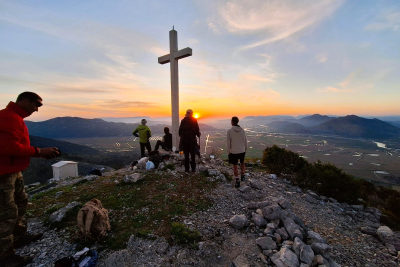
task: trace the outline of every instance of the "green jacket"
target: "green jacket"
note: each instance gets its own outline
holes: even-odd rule
[[[146,143],[150,140],[148,140],[151,136],[151,131],[149,127],[144,125],[139,125],[133,132],[133,133],[131,134],[136,135],[137,132],[139,132],[139,138],[140,136],[139,142],[142,143]]]

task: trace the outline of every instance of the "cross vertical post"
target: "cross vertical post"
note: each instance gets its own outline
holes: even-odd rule
[[[179,94],[179,87],[178,64],[178,60],[192,55],[192,49],[188,47],[178,51],[177,33],[174,29],[169,32],[170,44],[170,54],[165,55],[158,58],[158,63],[163,64],[170,63],[171,87],[171,98],[172,120],[172,131],[171,131],[173,142],[173,146],[175,146],[177,151],[179,148]]]

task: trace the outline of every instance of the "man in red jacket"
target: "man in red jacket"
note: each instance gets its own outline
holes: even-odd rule
[[[28,202],[27,196],[24,189],[24,182],[21,172],[29,166],[30,161],[30,157],[41,157],[49,159],[59,156],[59,151],[56,147],[48,148],[39,148],[30,146],[29,133],[23,119],[29,116],[39,108],[42,104],[42,98],[37,94],[30,92],[24,92],[19,95],[15,103],[11,101],[4,110],[0,110],[0,266],[23,266],[32,261],[32,258],[15,255],[15,249],[41,238],[42,234],[31,235],[26,234],[27,228],[24,224],[23,216],[26,210]]]

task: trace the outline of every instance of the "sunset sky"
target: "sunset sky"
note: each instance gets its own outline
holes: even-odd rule
[[[203,118],[257,115],[295,115],[310,114],[375,116],[400,115],[400,1],[371,0],[353,1],[331,0],[295,0],[291,1],[245,0],[222,1],[218,0],[152,0],[76,1],[0,0],[0,108],[4,108],[10,100],[15,101],[16,96],[23,91],[34,91],[43,97],[44,106],[28,119],[36,121],[62,116],[77,116],[86,118],[147,116],[154,117],[170,116],[170,64],[158,65],[158,57],[169,53],[169,33],[173,25],[178,32],[178,49],[189,47],[193,48],[193,56],[179,60],[180,98],[180,114],[190,107]]]

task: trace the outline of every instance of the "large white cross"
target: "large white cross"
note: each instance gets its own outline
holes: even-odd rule
[[[165,55],[158,58],[158,63],[163,64],[170,63],[171,81],[171,95],[172,117],[172,132],[173,146],[175,146],[177,151],[179,148],[179,132],[178,134],[179,126],[179,90],[178,67],[178,60],[192,55],[192,49],[188,47],[178,51],[177,33],[174,29],[169,32],[170,46],[170,54]]]

